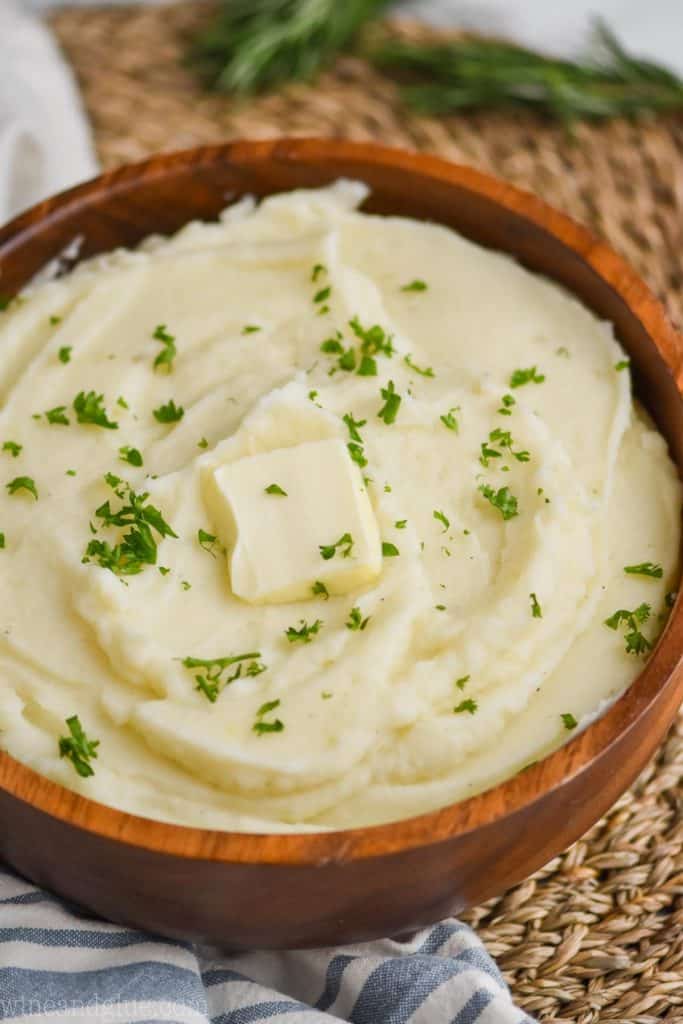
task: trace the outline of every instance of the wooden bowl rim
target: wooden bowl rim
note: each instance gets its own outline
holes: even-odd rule
[[[221,831],[177,825],[120,811],[69,790],[0,750],[0,788],[20,801],[77,829],[141,849],[183,858],[245,864],[316,865],[387,856],[453,839],[525,809],[575,777],[622,739],[647,712],[683,657],[673,626],[683,615],[683,604],[677,600],[652,656],[628,689],[595,721],[557,750],[506,780],[474,796],[430,812],[386,824],[323,832],[254,833]],[[29,237],[48,220],[61,221],[104,196],[135,189],[135,183],[171,176],[184,168],[232,163],[248,168],[277,160],[321,167],[337,162],[380,165],[388,170],[469,191],[533,223],[579,257],[622,300],[653,341],[668,372],[680,383],[682,342],[658,300],[627,262],[582,226],[532,194],[475,169],[431,155],[367,143],[306,138],[233,142],[178,151],[120,167],[39,203],[0,228],[0,247],[11,259],[12,243]]]

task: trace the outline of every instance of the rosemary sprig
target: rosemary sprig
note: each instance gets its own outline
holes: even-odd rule
[[[290,81],[310,79],[327,61],[351,42],[360,27],[387,5],[388,0],[222,0],[213,19],[194,40],[188,59],[212,89],[243,95],[250,94]]]
[[[409,104],[423,113],[444,114],[470,108],[526,108],[547,114],[566,123],[582,119],[593,120],[683,109],[683,81],[670,71],[651,62],[630,56],[603,22],[597,20],[594,31],[594,55],[582,61],[555,59],[506,42],[469,37],[444,43],[385,41],[368,51],[367,57],[380,67],[414,76],[416,81],[403,89],[403,96]]]

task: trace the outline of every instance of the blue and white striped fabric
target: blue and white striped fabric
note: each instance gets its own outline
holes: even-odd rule
[[[532,1019],[515,1007],[502,977],[479,940],[467,926],[450,919],[403,942],[388,939],[336,949],[232,954],[164,939],[95,919],[0,867],[0,1021],[12,1024],[86,1022],[96,1024],[317,1024],[338,1020],[367,1024],[533,1024]]]

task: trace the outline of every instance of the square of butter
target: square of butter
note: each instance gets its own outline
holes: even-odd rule
[[[382,557],[379,529],[358,466],[352,462],[343,440],[334,439],[310,442],[240,458],[215,469],[209,479],[207,496],[215,529],[228,554],[232,593],[249,603],[281,603],[312,598],[314,583],[323,582],[330,594],[344,594],[375,579],[381,571]],[[333,556],[324,559],[320,548],[334,546],[346,534],[354,542],[336,546]]]

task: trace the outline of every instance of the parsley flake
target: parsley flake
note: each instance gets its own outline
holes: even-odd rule
[[[512,408],[516,403],[516,399],[508,393],[505,393],[501,399],[501,407],[496,411],[501,415],[509,416],[512,415]]]
[[[321,581],[315,581],[311,589],[313,596],[320,596],[324,600],[329,600],[329,593],[325,584]]]
[[[172,398],[168,403],[162,405],[158,408],[153,410],[153,415],[158,422],[164,424],[177,422],[181,420],[184,414],[184,408],[181,406],[176,406]]]
[[[47,421],[52,425],[64,425],[68,426],[70,421],[66,415],[65,416],[66,406],[61,405],[45,412],[44,415]]]
[[[248,324],[243,327],[241,333],[243,336],[248,335],[259,332],[263,329],[258,325]]]
[[[250,652],[243,654],[226,656],[212,659],[205,659],[189,656],[181,659],[183,666],[190,670],[200,669],[195,674],[195,689],[204,695],[211,703],[215,703],[223,689],[231,683],[242,676],[243,668],[245,677],[254,677],[266,671],[266,666],[258,661],[261,656],[260,652]],[[232,673],[226,674],[227,669],[237,666]],[[245,669],[244,662],[249,662]]]
[[[529,594],[531,605],[532,617],[539,619],[543,617],[542,613],[542,609],[540,604],[537,599],[537,595],[533,592]]]
[[[560,717],[566,730],[570,731],[574,729],[578,726],[578,721],[572,713],[562,713]]]
[[[284,496],[288,496],[287,492],[279,485],[276,483],[272,483],[264,489],[266,494],[273,495]]]
[[[95,774],[90,761],[97,758],[97,750],[100,740],[89,740],[81,724],[77,714],[65,719],[70,735],[59,737],[58,746],[60,758],[67,757],[72,763],[79,776],[86,778]]]
[[[284,723],[279,719],[269,722],[263,720],[265,715],[273,711],[279,707],[281,703],[280,699],[276,699],[265,703],[259,708],[256,714],[256,720],[252,727],[253,731],[260,735],[273,732],[280,732],[284,730]]]
[[[321,263],[316,263],[312,269],[311,280],[314,284],[318,279],[320,274],[328,272],[325,265]]]
[[[18,457],[22,450],[23,446],[13,441],[5,441],[2,446],[2,450],[7,452],[14,458]]]
[[[104,395],[98,394],[94,391],[85,392],[81,391],[74,400],[73,405],[78,423],[98,426],[107,429],[118,429],[118,423],[110,420],[103,405]]]
[[[458,689],[463,690],[471,678],[469,674],[464,676],[457,679],[455,685]]]
[[[443,527],[443,533],[447,532],[450,527],[450,521],[442,511],[438,510],[433,510],[433,518],[438,521],[442,523]]]
[[[361,468],[363,468],[368,465],[368,461],[365,456],[363,447],[362,445],[352,441],[347,444],[347,449],[352,460],[354,462]]]
[[[630,359],[627,358],[617,362],[614,367],[617,372],[619,372],[629,368],[630,366]]]
[[[6,545],[5,535],[4,532],[0,532],[0,549],[5,549]]]
[[[464,713],[475,714],[478,709],[478,704],[476,700],[472,698],[467,698],[461,702],[455,707],[453,709],[453,713],[457,714]]]
[[[177,349],[175,343],[176,338],[167,331],[165,324],[159,324],[155,329],[152,336],[156,340],[162,343],[163,348],[156,357],[153,364],[154,369],[165,369],[170,373],[173,368],[173,362],[177,354]]]
[[[459,424],[455,414],[460,411],[460,406],[454,406],[447,413],[440,416],[440,420],[446,428],[457,433],[459,430]]]
[[[354,542],[350,533],[344,533],[337,542],[329,545],[319,545],[320,554],[324,560],[331,560],[338,552],[339,548],[343,558],[350,557]]]
[[[101,520],[103,526],[128,530],[114,547],[109,542],[96,539],[91,540],[87,546],[82,562],[87,564],[91,561],[119,576],[139,574],[147,564],[155,565],[157,558],[157,543],[153,531],[161,537],[178,538],[176,534],[155,506],[148,504],[149,493],[145,492],[137,494],[129,484],[113,474],[107,473],[104,480],[110,486],[121,503],[117,511],[112,511],[110,500],[105,501],[95,512],[96,517]]]
[[[398,548],[393,543],[384,541],[382,544],[382,557],[394,557],[399,556],[400,553]]]
[[[500,512],[504,520],[508,520],[518,515],[518,503],[517,499],[510,491],[509,487],[503,487],[496,491],[490,485],[482,484],[478,489],[485,499],[495,508]]]
[[[409,368],[420,375],[425,377],[434,378],[435,374],[431,367],[421,368],[414,363],[410,354],[408,354],[404,357],[404,361]]]
[[[624,567],[624,573],[631,575],[640,575],[658,579],[663,578],[663,569],[661,565],[649,561],[642,563]]]
[[[348,428],[350,436],[352,440],[362,444],[363,440],[359,432],[359,428],[365,426],[367,422],[366,420],[355,420],[351,413],[347,413],[341,418]]]
[[[405,529],[407,524],[407,520],[405,519],[403,520],[398,520],[394,523],[394,527],[397,529]]]
[[[217,545],[217,537],[209,533],[200,527],[197,534],[198,543],[206,552],[215,557],[214,547]]]
[[[642,655],[652,648],[652,643],[645,637],[640,628],[651,616],[651,605],[643,603],[633,610],[619,609],[603,623],[610,629],[617,630],[622,623],[627,630],[624,636],[626,646],[625,649],[628,654]]]
[[[363,619],[359,607],[353,607],[351,610],[348,621],[346,623],[346,628],[352,631],[364,631],[370,619],[370,615]]]
[[[34,499],[38,501],[38,493],[36,485],[33,479],[27,476],[18,476],[6,484],[6,488],[11,496],[23,490],[33,495]]]
[[[71,354],[73,346],[64,346],[59,348],[58,353],[58,358],[61,363],[66,364],[70,362],[71,358]]]
[[[135,467],[141,467],[143,464],[143,457],[139,450],[133,447],[125,445],[119,448],[119,456],[122,461],[126,462]]]
[[[394,382],[390,380],[386,388],[381,388],[380,391],[381,396],[384,400],[384,404],[377,414],[379,418],[383,420],[385,424],[389,425],[394,423],[402,400],[395,390]]]
[[[198,447],[201,449],[207,449],[209,444],[208,440],[204,437],[203,436],[197,444],[197,448]]]
[[[314,636],[318,634],[323,624],[322,620],[317,619],[309,626],[304,619],[300,620],[300,628],[288,627],[285,631],[285,635],[290,643],[299,642],[306,644],[310,643]]]
[[[510,378],[509,385],[512,388],[517,388],[525,385],[529,383],[534,383],[539,384],[545,382],[545,375],[537,373],[537,367],[534,366],[526,369],[518,369],[513,372]]]
[[[400,291],[405,292],[421,292],[426,291],[428,287],[425,281],[420,279],[416,279],[400,287]]]

